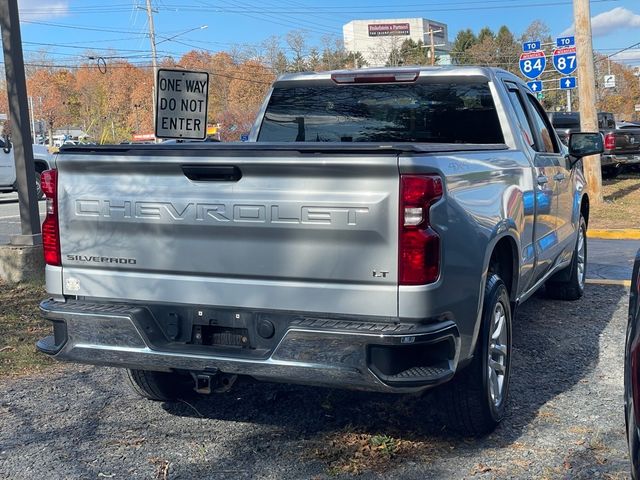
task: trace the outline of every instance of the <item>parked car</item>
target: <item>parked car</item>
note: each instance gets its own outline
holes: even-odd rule
[[[14,153],[12,142],[0,138],[0,193],[16,192],[16,175]],[[44,198],[44,194],[41,188],[41,180],[40,176],[43,171],[48,170],[53,166],[52,156],[44,145],[33,145],[33,152],[36,181],[36,195],[38,199]]]
[[[621,172],[624,167],[640,165],[640,127],[632,123],[616,124],[614,114],[601,112],[598,115],[598,123],[599,129],[604,136],[604,142],[605,150],[601,156],[602,177],[614,178]],[[549,117],[561,141],[566,144],[571,133],[580,132],[580,112],[548,112]]]
[[[395,393],[421,392],[439,386],[437,397],[451,427],[471,436],[490,432],[505,415],[511,370],[511,323],[516,307],[544,285],[550,297],[577,301],[584,294],[589,197],[578,159],[602,151],[601,133],[573,133],[567,149],[561,145],[541,105],[518,77],[503,70],[473,67],[360,69],[358,70],[286,75],[275,81],[247,142],[68,147],[57,156],[57,169],[44,174],[49,207],[43,228],[48,298],[40,306],[54,333],[38,342],[38,349],[60,360],[123,367],[136,392],[152,400],[173,401],[189,388],[206,394],[230,387],[239,374],[266,380]]]
[[[625,350],[624,385],[625,417],[627,438],[631,463],[632,478],[636,480],[640,479],[640,357],[640,249],[636,255],[633,270],[630,292],[629,311]]]

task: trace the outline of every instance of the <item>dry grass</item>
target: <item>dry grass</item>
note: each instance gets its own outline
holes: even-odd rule
[[[154,475],[155,480],[168,480],[170,463],[169,461],[163,458],[159,457],[152,457],[148,459],[149,463],[155,467],[155,477]]]
[[[640,172],[630,172],[620,175],[618,178],[610,180],[603,180],[603,198],[604,202],[600,205],[596,205],[592,206],[590,214],[589,228],[598,229],[617,229],[640,228]]]
[[[41,370],[50,366],[54,363],[49,357],[36,351],[35,341],[51,333],[51,328],[48,322],[41,318],[38,306],[39,303],[46,295],[42,284],[26,283],[15,285],[10,285],[0,282],[0,333],[0,378],[31,373]]]
[[[327,465],[327,474],[332,475],[346,474],[357,475],[369,471],[384,472],[393,466],[395,462],[410,459],[418,459],[423,463],[430,463],[444,449],[451,448],[448,444],[436,441],[425,442],[401,439],[383,434],[356,433],[348,429],[330,434],[319,441],[319,445],[312,453],[313,457],[322,461]]]

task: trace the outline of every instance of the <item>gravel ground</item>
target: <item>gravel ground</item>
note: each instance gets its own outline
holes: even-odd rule
[[[625,439],[622,395],[624,338],[628,299],[624,287],[588,285],[585,299],[570,304],[536,297],[521,306],[514,328],[514,352],[511,400],[507,418],[494,434],[481,440],[464,439],[448,434],[429,399],[419,402],[416,398],[251,382],[238,385],[230,392],[174,404],[155,403],[137,398],[123,383],[121,372],[116,369],[70,366],[62,372],[45,376],[0,381],[0,479],[61,478],[207,479],[250,478],[274,479],[347,478],[359,473],[358,478],[485,479],[561,479],[628,478],[628,463]]]

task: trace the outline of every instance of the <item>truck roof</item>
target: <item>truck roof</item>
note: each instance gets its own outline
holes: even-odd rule
[[[430,77],[483,77],[489,80],[495,80],[497,74],[508,77],[512,80],[522,83],[521,79],[511,73],[499,68],[474,66],[436,66],[432,67],[418,66],[388,67],[337,70],[318,72],[303,72],[283,74],[274,82],[274,86],[282,83],[286,83],[294,81],[328,81],[335,75],[351,75],[376,74],[412,72],[418,72],[419,78]]]

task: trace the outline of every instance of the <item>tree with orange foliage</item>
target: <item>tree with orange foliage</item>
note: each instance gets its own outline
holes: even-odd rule
[[[69,70],[63,69],[39,68],[32,73],[27,80],[27,88],[30,95],[37,99],[37,115],[45,121],[50,143],[52,143],[53,129],[64,125],[72,121],[72,99],[74,76]]]

